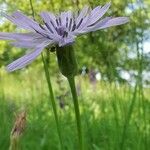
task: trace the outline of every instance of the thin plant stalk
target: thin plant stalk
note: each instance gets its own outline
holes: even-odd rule
[[[63,149],[63,145],[61,133],[60,128],[58,116],[57,109],[54,97],[52,86],[50,78],[50,75],[47,62],[45,60],[43,54],[41,54],[42,58],[43,66],[44,66],[45,76],[47,81],[49,93],[50,98],[52,107],[53,109],[53,111],[55,119],[57,130],[59,138],[61,149]]]
[[[128,128],[130,122],[130,118],[131,119],[135,104],[136,100],[137,96],[136,98],[137,94],[137,82],[134,88],[134,91],[131,103],[129,107],[129,110],[126,119],[125,117],[125,122],[123,128],[122,139],[121,140],[120,149],[123,150],[125,149],[124,145],[125,145],[126,136],[126,132]]]
[[[75,79],[74,79],[78,72],[78,66],[77,61],[75,56],[75,52],[72,45],[68,45],[68,46],[61,47],[57,47],[56,49],[56,53],[58,62],[58,64],[60,71],[67,79],[69,83],[72,95],[74,105],[76,121],[77,125],[78,138],[79,146],[78,150],[83,150],[83,148],[82,133],[81,124],[80,113],[78,101],[78,98],[75,85]]]
[[[76,121],[77,125],[78,136],[79,144],[79,149],[82,150],[83,150],[83,145],[82,130],[81,123],[80,112],[79,107],[78,98],[76,90],[74,77],[69,77],[67,78],[69,83],[73,99],[74,106],[75,112]]]
[[[45,75],[47,82],[48,86],[49,94],[51,101],[52,106],[55,120],[58,134],[60,145],[62,150],[63,150],[63,145],[61,133],[60,128],[58,116],[57,109],[55,101],[52,87],[50,77],[50,75],[47,62],[45,60],[43,54],[41,54],[43,64],[44,68]],[[34,18],[35,21],[35,15],[34,8],[32,2],[32,0],[30,0],[30,5],[32,13],[32,17]]]

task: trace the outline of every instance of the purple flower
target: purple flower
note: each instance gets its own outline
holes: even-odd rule
[[[43,49],[49,45],[50,45],[54,44],[59,46],[60,47],[71,44],[74,42],[77,35],[83,34],[94,31],[106,28],[113,26],[120,25],[128,22],[128,18],[126,17],[115,17],[117,18],[107,17],[101,19],[102,17],[106,12],[109,8],[111,4],[109,3],[108,3],[102,7],[98,6],[92,10],[91,10],[86,6],[81,10],[79,14],[72,13],[71,11],[63,12],[58,15],[55,15],[49,12],[41,12],[41,14],[40,15],[43,21],[43,24],[40,24],[37,22],[18,11],[14,12],[11,16],[8,15],[3,13],[4,18],[5,17],[19,27],[29,31],[28,33],[0,33],[0,39],[3,40],[10,40],[12,45],[18,47],[31,49],[33,50],[29,53],[18,59],[7,66],[7,70],[10,72],[24,67],[28,64],[32,62],[42,51]]]

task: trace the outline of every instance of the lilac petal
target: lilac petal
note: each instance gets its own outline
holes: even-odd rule
[[[87,15],[83,20],[78,29],[76,30],[80,31],[83,30],[86,26],[87,23],[89,19],[89,15]]]
[[[30,27],[32,31],[35,31],[43,34],[44,35],[48,35],[48,33],[44,30],[42,29],[38,23],[31,19],[30,19],[26,16],[20,12],[18,11],[15,12],[11,15],[14,16],[16,19],[17,20],[22,24],[24,25],[25,23],[25,25]]]
[[[106,4],[101,8],[100,6],[99,6],[92,10],[89,18],[89,22],[88,22],[87,26],[90,25],[94,24],[95,23],[106,13],[109,8],[111,4],[110,2]]]
[[[76,24],[78,25],[80,23],[81,19],[84,19],[88,12],[89,8],[88,6],[85,6],[81,11],[79,15],[76,20]]]
[[[61,20],[62,24],[63,27],[67,26],[66,25],[68,14],[68,12],[62,12],[60,15]]]
[[[12,16],[13,17],[14,17],[16,21],[20,23],[21,24],[20,28],[22,26],[23,27],[24,26],[30,28],[31,31],[35,31],[36,30],[40,32],[42,32],[43,31],[37,22],[36,22],[32,19],[29,18],[22,13],[18,11],[17,11],[13,13]]]
[[[101,24],[97,26],[94,27],[96,28],[92,31],[95,31],[101,29],[107,28],[113,26],[115,26],[127,23],[128,21],[129,23],[129,18],[127,17],[117,17],[109,20],[105,23],[103,25]]]
[[[99,21],[99,18],[101,10],[101,6],[98,6],[92,10],[90,14],[89,21],[88,25],[91,24],[95,23],[98,19]]]
[[[37,43],[33,43],[25,41],[20,41],[22,42],[18,41],[20,42],[16,41],[18,42],[12,42],[11,44],[16,47],[25,48],[35,48],[37,45]]]
[[[74,24],[75,24],[75,20],[73,19],[73,15],[71,11],[70,10],[66,12],[62,12],[60,15],[59,17],[58,15],[58,21],[60,18],[61,22],[61,28],[63,28],[67,30],[65,31],[71,32]]]
[[[82,22],[78,28],[72,32],[75,36],[86,32],[84,31],[88,28],[84,25],[86,25],[89,19],[89,15],[87,15],[82,21]]]
[[[43,19],[46,23],[47,22],[52,21],[53,26],[54,26],[58,25],[56,23],[56,18],[54,14],[49,12],[41,12],[40,15]]]
[[[4,13],[2,13],[3,16],[18,26],[25,29],[33,31],[33,29],[30,25],[32,24],[32,26],[35,25],[37,26],[39,24],[37,23],[33,20],[25,16],[25,15],[18,11],[15,12],[10,16]]]
[[[88,27],[81,31],[80,33],[83,33],[81,34],[85,33],[97,30],[98,27],[105,25],[108,21],[112,19],[112,17],[107,17],[103,19],[93,26]]]
[[[57,33],[55,28],[56,24],[56,17],[51,13],[45,12],[41,12],[40,16],[41,16],[44,21],[47,25],[47,27],[51,32],[52,33],[58,34]]]
[[[77,34],[81,34],[89,32],[98,30],[106,28],[113,26],[115,26],[127,23],[129,21],[128,17],[119,17],[115,18],[109,17],[107,17],[103,19],[93,26],[88,27],[81,31],[76,33]]]
[[[35,33],[8,33],[4,32],[6,33],[0,32],[0,40],[22,40],[20,39],[27,40],[31,40],[35,38],[43,38],[43,36],[39,35],[41,34]]]
[[[48,33],[45,33],[48,35],[45,37],[44,35],[44,37],[49,39],[54,41],[57,42],[60,40],[61,36],[59,35],[58,34],[55,30],[56,33],[52,33],[48,28],[47,26],[43,25],[44,30]]]
[[[42,29],[38,23],[24,15],[24,14],[18,11],[15,12],[11,15],[13,16],[6,15],[8,14],[3,13],[3,16],[7,18],[7,19],[11,21],[19,27],[32,31],[39,33],[42,35],[46,37],[49,37],[50,36],[48,32]]]
[[[61,38],[58,34],[56,30],[56,26],[57,28],[56,23],[56,17],[51,13],[43,12],[40,14],[42,18],[43,19],[45,24],[44,28],[45,28],[47,32],[48,30],[48,34],[50,38],[56,42],[58,42],[60,39]]]
[[[66,38],[62,38],[59,42],[59,47],[66,46],[64,45],[69,45],[73,43],[74,43],[76,36],[72,35],[70,35]]]
[[[6,70],[9,72],[16,71],[14,70],[20,69],[31,63],[35,58],[39,56],[42,51],[44,47],[48,45],[48,42],[45,42],[43,45],[43,43],[37,47],[34,51],[29,53],[30,54],[27,54],[13,62],[7,66]]]
[[[82,30],[86,29],[86,27],[91,25],[97,22],[106,12],[109,8],[111,4],[112,3],[107,3],[107,4],[102,7],[102,8],[99,6],[92,10],[91,13],[86,15],[86,18],[85,16],[80,26],[76,31],[78,32]]]
[[[11,43],[11,44],[17,47],[28,48],[34,48],[38,45],[40,44],[38,43],[42,43],[47,40],[49,39],[45,38],[39,34],[37,33],[0,33],[0,41],[1,39],[4,40],[10,40],[14,41],[14,40],[16,41]],[[52,41],[50,40],[49,40],[50,42]]]
[[[42,51],[42,48],[39,48],[37,49],[31,53],[28,54],[18,59],[12,63],[7,66],[7,71],[11,72],[16,70],[19,69],[23,68],[24,67],[28,64],[32,62]]]
[[[75,22],[73,15],[74,14],[70,11],[68,11],[68,21],[66,21],[66,27],[68,28],[68,32],[71,32],[74,24]]]
[[[27,48],[33,48],[37,47],[38,44],[39,46],[39,43],[42,43],[46,41],[50,41],[48,42],[51,43],[53,42],[50,40],[48,40],[44,38],[41,38],[37,39],[33,39],[29,41],[30,40],[19,40],[15,42],[12,42],[11,44],[16,47]]]
[[[69,10],[67,13],[66,24],[66,28],[70,27],[69,26],[69,24],[71,20],[73,17],[73,15],[71,11]]]

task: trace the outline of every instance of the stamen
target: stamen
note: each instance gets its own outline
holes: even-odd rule
[[[63,35],[63,31],[60,27],[59,32],[61,37]]]
[[[58,19],[57,18],[56,21],[58,27],[59,25]]]
[[[69,27],[69,32],[71,29],[72,21],[72,17],[70,20]]]
[[[82,18],[76,27],[78,29],[80,26],[83,20],[83,18]]]
[[[51,33],[54,33],[50,27],[46,22],[44,22],[46,26]]]
[[[36,33],[37,31],[37,33],[42,35],[40,32],[33,28],[35,31]]]
[[[55,29],[55,26],[53,22],[51,20],[50,22]]]
[[[72,32],[73,31],[76,29],[76,25],[75,20],[72,28]]]
[[[59,16],[59,23],[61,27],[61,18]]]
[[[58,34],[58,35],[62,36],[63,34],[63,32],[61,28],[56,28],[56,30]]]
[[[38,25],[44,30],[45,30],[43,26],[40,24]]]
[[[60,32],[59,28],[56,27],[56,32],[57,30],[58,35],[60,35]]]
[[[34,28],[32,27],[35,31],[37,33],[43,36],[44,37],[48,38],[48,39],[52,40],[53,39],[49,37],[49,36],[42,33],[41,33]]]
[[[68,26],[68,17],[66,17],[66,29]]]
[[[68,32],[64,31],[63,38],[68,36]]]

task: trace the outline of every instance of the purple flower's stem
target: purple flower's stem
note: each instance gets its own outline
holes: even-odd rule
[[[82,130],[81,123],[80,112],[79,107],[78,98],[76,90],[74,77],[69,77],[67,78],[70,86],[73,99],[74,106],[76,119],[77,125],[78,134],[79,144],[79,150],[83,150],[83,146],[82,135]]]
[[[44,66],[45,76],[47,81],[49,92],[49,94],[51,101],[52,106],[55,119],[57,130],[60,143],[61,149],[62,150],[63,150],[63,145],[61,133],[60,128],[58,116],[57,109],[55,101],[52,87],[50,77],[50,75],[47,62],[45,60],[43,54],[41,54],[42,58],[42,61]],[[32,0],[30,0],[30,4],[32,12],[32,16],[34,19],[35,21],[35,14],[32,2]]]
[[[47,81],[49,93],[50,98],[52,106],[55,119],[57,130],[59,138],[61,149],[63,150],[63,145],[61,133],[60,128],[58,116],[57,109],[55,101],[52,87],[50,77],[50,75],[47,62],[45,60],[43,54],[41,54],[44,67],[45,75]]]

